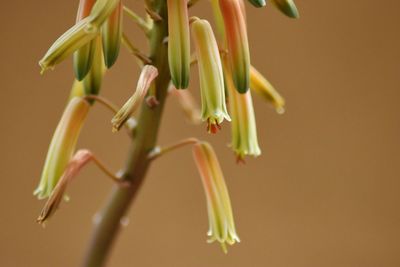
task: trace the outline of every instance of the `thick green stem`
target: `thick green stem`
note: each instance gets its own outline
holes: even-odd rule
[[[153,108],[148,107],[146,104],[142,105],[141,112],[138,121],[138,125],[134,132],[134,137],[123,174],[123,178],[131,182],[131,186],[126,188],[115,185],[105,207],[99,212],[99,219],[95,224],[91,240],[86,254],[82,266],[87,267],[99,267],[104,266],[113,244],[121,226],[120,221],[126,213],[138,192],[151,162],[148,158],[148,154],[155,147],[164,104],[170,79],[168,64],[168,60],[167,45],[164,41],[168,34],[166,0],[154,1],[152,9],[160,15],[163,19],[154,23],[154,26],[150,32],[150,53],[152,64],[160,71],[155,83],[159,105]]]

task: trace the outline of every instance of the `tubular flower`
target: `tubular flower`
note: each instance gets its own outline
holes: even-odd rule
[[[143,101],[145,96],[152,82],[158,75],[158,69],[151,65],[147,65],[143,67],[143,68],[137,84],[136,92],[128,100],[113,118],[111,122],[112,122],[114,132],[118,131],[140,105]]]
[[[122,7],[123,9],[122,1],[120,1],[117,7],[103,25],[102,28],[102,37],[104,57],[105,64],[108,69],[115,63],[117,59],[119,54],[122,37]]]
[[[218,47],[210,24],[205,20],[196,19],[192,24],[192,33],[195,44],[199,70],[201,94],[202,106],[202,120],[208,122],[208,131],[214,133],[215,133],[224,119],[231,121],[226,108],[224,85],[223,78],[222,66]]]
[[[207,234],[209,237],[208,242],[210,243],[216,241],[220,243],[222,248],[225,253],[227,252],[227,248],[226,244],[232,245],[240,241],[240,240],[236,232],[230,200],[228,191],[219,162],[213,149],[207,142],[201,142],[193,145],[193,153],[194,159],[201,177],[206,196],[209,221],[209,230]]]
[[[86,76],[90,69],[92,63],[94,47],[96,42],[90,41],[85,45],[78,49],[73,55],[73,61],[75,76],[78,81],[80,81]],[[90,13],[96,1],[97,0],[81,0],[79,4],[79,8],[78,10],[76,22],[78,22],[89,16]]]
[[[280,114],[283,114],[285,110],[284,108],[285,104],[285,100],[284,99],[275,89],[267,79],[252,66],[251,69],[251,73],[250,86],[251,90],[252,90],[263,97],[263,98],[272,103],[272,104],[275,108],[276,112]]]
[[[299,18],[299,13],[297,8],[293,0],[273,0],[273,2],[275,5],[282,13],[291,18]]]
[[[224,22],[226,43],[228,50],[228,59],[235,86],[239,93],[245,93],[249,89],[250,67],[250,57],[246,26],[245,15],[242,9],[240,0],[219,0],[220,7]]]
[[[40,199],[49,197],[64,172],[67,165],[73,155],[79,134],[89,110],[90,106],[88,102],[81,98],[76,97],[71,99],[66,108],[53,136],[47,155],[39,186],[34,193]]]
[[[167,0],[168,10],[168,28],[169,32],[168,43],[168,56],[172,82],[177,89],[186,89],[189,83],[190,63],[190,45],[189,24],[187,0]]]
[[[242,161],[245,156],[250,155],[256,157],[260,155],[261,153],[258,142],[256,123],[252,99],[250,91],[249,91],[242,95],[235,90],[230,71],[225,67],[225,81],[229,94],[230,113],[232,118],[232,141],[231,145],[237,157],[238,161]]]
[[[71,28],[55,41],[55,42],[49,49],[43,58],[39,62],[43,72],[49,69],[53,69],[55,65],[59,63],[78,49],[85,45],[96,37],[99,33],[100,27],[111,14],[114,11],[120,0],[97,0],[92,9],[89,16],[79,21]]]

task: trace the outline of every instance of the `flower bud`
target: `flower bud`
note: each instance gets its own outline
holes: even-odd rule
[[[243,94],[238,93],[235,89],[232,78],[232,76],[228,68],[224,69],[226,87],[227,87],[229,94],[229,100],[230,112],[232,120],[231,126],[232,132],[232,140],[231,145],[239,161],[243,160],[244,157],[248,155],[256,157],[260,155],[261,151],[258,144],[257,132],[255,116],[252,99],[250,91]]]
[[[70,100],[55,131],[48,151],[41,178],[40,183],[34,194],[40,199],[49,197],[64,172],[67,165],[73,155],[79,134],[89,110],[90,106],[88,102],[81,98],[76,97]]]
[[[210,24],[205,20],[196,19],[192,24],[192,32],[196,50],[196,54],[198,62],[202,105],[202,120],[207,121],[209,126],[208,128],[209,132],[215,133],[217,129],[224,119],[230,121],[230,118],[226,109],[225,94],[223,78],[222,66],[218,47]]]
[[[291,18],[299,18],[299,13],[297,8],[293,0],[273,0],[273,2],[275,5],[282,13]]]
[[[168,10],[168,27],[169,31],[168,44],[168,56],[172,82],[177,89],[186,89],[189,83],[190,63],[190,46],[189,23],[188,13],[187,0],[167,0]]]
[[[49,69],[53,69],[55,65],[63,61],[67,57],[80,48],[95,38],[99,33],[99,28],[115,9],[120,0],[97,0],[92,9],[89,16],[79,21],[71,28],[55,41],[43,58],[39,62],[43,72]]]
[[[249,0],[249,1],[253,6],[258,8],[263,7],[266,5],[266,1],[264,0]]]
[[[276,112],[280,114],[284,113],[285,100],[284,99],[275,89],[267,79],[252,66],[251,69],[250,88],[255,92],[261,96],[266,100],[272,103],[272,104],[275,108]]]
[[[194,159],[201,177],[206,196],[209,221],[209,230],[207,234],[209,237],[208,242],[211,243],[217,241],[220,243],[222,248],[225,253],[227,252],[227,248],[226,244],[232,245],[240,241],[240,240],[236,232],[230,200],[228,191],[219,162],[213,149],[207,142],[201,142],[193,145],[193,153]]]
[[[235,86],[239,93],[245,93],[249,89],[250,67],[250,57],[247,33],[245,18],[245,15],[241,6],[240,0],[219,0],[220,7],[224,22],[226,44],[228,49],[228,53],[227,55]]]
[[[105,64],[108,69],[115,63],[117,59],[119,54],[122,37],[122,7],[123,9],[122,1],[120,1],[117,7],[103,25],[102,28],[102,37],[104,57]]]
[[[100,35],[94,41],[93,39],[94,44],[93,51],[93,60],[91,68],[89,72],[83,80],[83,86],[85,95],[97,95],[99,92],[101,87],[102,81],[105,71],[104,60],[102,50],[102,45]],[[91,103],[93,102],[89,101]]]
[[[143,68],[138,81],[135,93],[129,99],[112,119],[113,130],[114,132],[118,131],[140,105],[143,101],[152,82],[158,75],[158,69],[151,65],[145,65]]]
[[[92,63],[93,55],[93,46],[96,44],[91,40],[89,43],[83,46],[76,51],[73,55],[73,63],[76,80],[81,81],[86,76],[90,69]],[[90,13],[94,4],[95,4],[96,0],[80,0],[78,12],[76,21],[78,22],[87,17]]]

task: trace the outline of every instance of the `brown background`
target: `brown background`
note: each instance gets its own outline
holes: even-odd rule
[[[232,196],[238,230],[243,243],[232,248],[225,257],[217,245],[206,245],[207,220],[205,202],[199,178],[188,147],[158,160],[153,166],[138,199],[128,215],[130,223],[123,231],[115,247],[109,266],[248,266],[301,267],[336,266],[388,267],[400,266],[400,197],[399,193],[400,79],[400,30],[399,1],[343,0],[339,1],[297,1],[302,19],[295,21],[283,17],[270,5],[265,9],[249,8],[248,19],[253,62],[287,98],[287,114],[279,116],[259,99],[255,99],[260,141],[264,153],[258,160],[249,160],[245,166],[235,166],[232,153],[225,147],[229,140],[229,127],[225,127],[219,135],[210,137],[204,133],[204,125],[198,127],[187,125],[174,100],[168,102],[159,143],[166,144],[187,136],[196,136],[210,140],[217,149]],[[54,39],[73,23],[77,1],[18,1],[3,1],[0,15],[1,35],[0,95],[1,107],[0,230],[0,266],[52,266],[78,266],[89,235],[93,215],[102,204],[112,184],[92,165],[84,171],[69,190],[72,200],[62,208],[44,230],[34,222],[42,204],[31,195],[38,181],[48,144],[65,104],[72,78],[71,61],[59,65],[55,71],[40,77],[37,62]],[[128,141],[124,134],[112,134],[110,130],[110,114],[101,107],[95,107],[82,134],[80,146],[92,149],[115,170],[122,165]],[[102,93],[120,105],[133,90],[138,71],[131,56],[124,51],[117,65],[107,75]],[[126,21],[126,28],[139,44],[143,45],[141,34],[130,21]],[[194,10],[196,14],[208,16],[208,2],[203,0]],[[126,2],[131,7],[139,7],[138,1]],[[194,77],[191,90],[198,90]]]

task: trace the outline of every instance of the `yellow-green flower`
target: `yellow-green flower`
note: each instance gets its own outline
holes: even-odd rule
[[[255,116],[252,99],[250,90],[243,94],[241,94],[236,91],[233,83],[232,76],[228,68],[224,69],[226,87],[227,87],[229,94],[229,100],[230,112],[232,120],[231,126],[232,128],[232,137],[231,146],[237,157],[238,161],[242,161],[244,157],[248,155],[256,157],[260,155],[261,153],[258,142]]]
[[[199,142],[193,146],[193,155],[201,177],[206,196],[209,221],[209,230],[207,234],[209,237],[208,242],[211,243],[217,241],[220,243],[222,248],[225,253],[227,252],[227,244],[232,245],[240,241],[240,240],[236,232],[231,204],[229,195],[222,171],[215,153],[212,147],[207,142]]]
[[[249,0],[250,3],[254,6],[258,8],[263,7],[266,5],[266,1],[264,0]]]
[[[252,66],[251,69],[251,73],[250,86],[251,90],[252,90],[261,96],[266,100],[272,103],[277,113],[281,114],[284,113],[285,100],[266,78],[260,73]]]
[[[190,70],[190,45],[189,22],[188,13],[187,0],[167,0],[168,12],[168,27],[169,31],[168,42],[168,56],[172,82],[177,89],[184,89],[188,87]]]
[[[39,185],[35,192],[39,199],[47,198],[52,192],[63,173],[74,152],[79,134],[89,110],[90,105],[87,101],[81,98],[76,97],[71,99],[66,108],[53,136],[47,155]]]
[[[247,33],[244,10],[242,10],[240,0],[219,0],[220,9],[224,22],[225,35],[228,51],[227,55],[234,83],[237,90],[241,93],[245,93],[249,89],[250,75],[250,57]]]
[[[209,132],[215,133],[224,119],[231,121],[226,108],[224,85],[222,67],[218,46],[216,41],[210,24],[205,20],[195,19],[192,23],[192,32],[195,45],[199,71],[202,106],[202,120],[208,122],[208,128]]]

